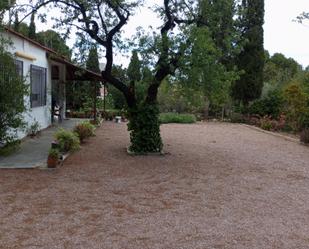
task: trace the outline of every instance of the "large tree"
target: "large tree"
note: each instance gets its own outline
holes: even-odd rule
[[[245,43],[241,52],[236,60],[236,63],[238,67],[242,72],[240,79],[235,82],[232,87],[232,98],[246,106],[253,100],[259,98],[262,92],[263,84],[264,56],[264,34],[263,30],[264,18],[264,0],[242,0],[239,15],[240,17],[239,28],[242,33],[242,37]]]
[[[179,65],[179,62],[191,41],[185,36],[186,26],[196,24],[197,18],[195,17],[196,7],[195,1],[185,0],[178,1],[168,0],[163,0],[163,5],[157,9],[163,22],[159,31],[154,38],[156,48],[152,50],[155,61],[147,91],[143,103],[139,106],[131,82],[124,82],[117,78],[113,75],[114,55],[116,46],[121,44],[121,31],[128,21],[130,16],[134,14],[134,9],[141,5],[141,1],[133,1],[93,0],[89,1],[83,0],[41,0],[39,1],[31,1],[36,3],[33,7],[32,11],[37,11],[42,7],[58,8],[62,14],[57,24],[66,25],[68,34],[73,26],[77,28],[90,37],[99,45],[104,48],[106,61],[106,66],[104,71],[102,71],[102,78],[122,92],[126,99],[129,113],[129,129],[131,132],[131,143],[130,150],[137,152],[157,152],[162,150],[162,141],[160,135],[158,116],[157,97],[158,89],[164,79],[169,75],[174,74]]]

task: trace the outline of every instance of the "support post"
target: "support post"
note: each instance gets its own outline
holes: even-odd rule
[[[104,111],[104,116],[106,112],[106,93],[105,95],[106,91],[106,83],[104,80],[103,84],[104,88],[103,95],[103,99],[104,103],[103,101],[104,105],[103,107]]]
[[[94,122],[98,121],[97,120],[97,82],[94,82]]]

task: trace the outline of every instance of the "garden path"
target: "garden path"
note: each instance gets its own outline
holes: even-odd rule
[[[54,135],[57,130],[61,128],[72,130],[76,124],[81,122],[81,119],[66,119],[61,123],[56,123],[52,126],[40,132],[39,135],[33,138],[27,137],[23,139],[20,148],[15,152],[8,156],[0,156],[0,170],[5,168],[8,169],[12,169],[16,168],[21,169],[25,169],[41,167],[46,167],[46,163],[49,150],[51,146],[51,143],[54,139]]]

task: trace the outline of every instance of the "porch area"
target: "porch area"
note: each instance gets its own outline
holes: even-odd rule
[[[74,126],[81,122],[85,119],[66,119],[59,123],[55,123],[50,127],[42,131],[41,131],[39,135],[33,138],[27,137],[22,141],[20,147],[17,151],[10,155],[5,157],[0,156],[0,169],[28,169],[42,167],[42,168],[46,167],[46,163],[51,143],[54,139],[54,134],[59,128],[63,128],[67,130],[73,130]]]

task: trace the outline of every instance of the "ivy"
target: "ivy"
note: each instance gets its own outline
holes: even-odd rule
[[[130,152],[145,154],[143,153],[161,152],[163,145],[160,133],[159,110],[157,103],[153,104],[144,103],[136,107],[128,110],[129,116],[128,131],[130,131],[130,136],[131,144],[129,148]]]

